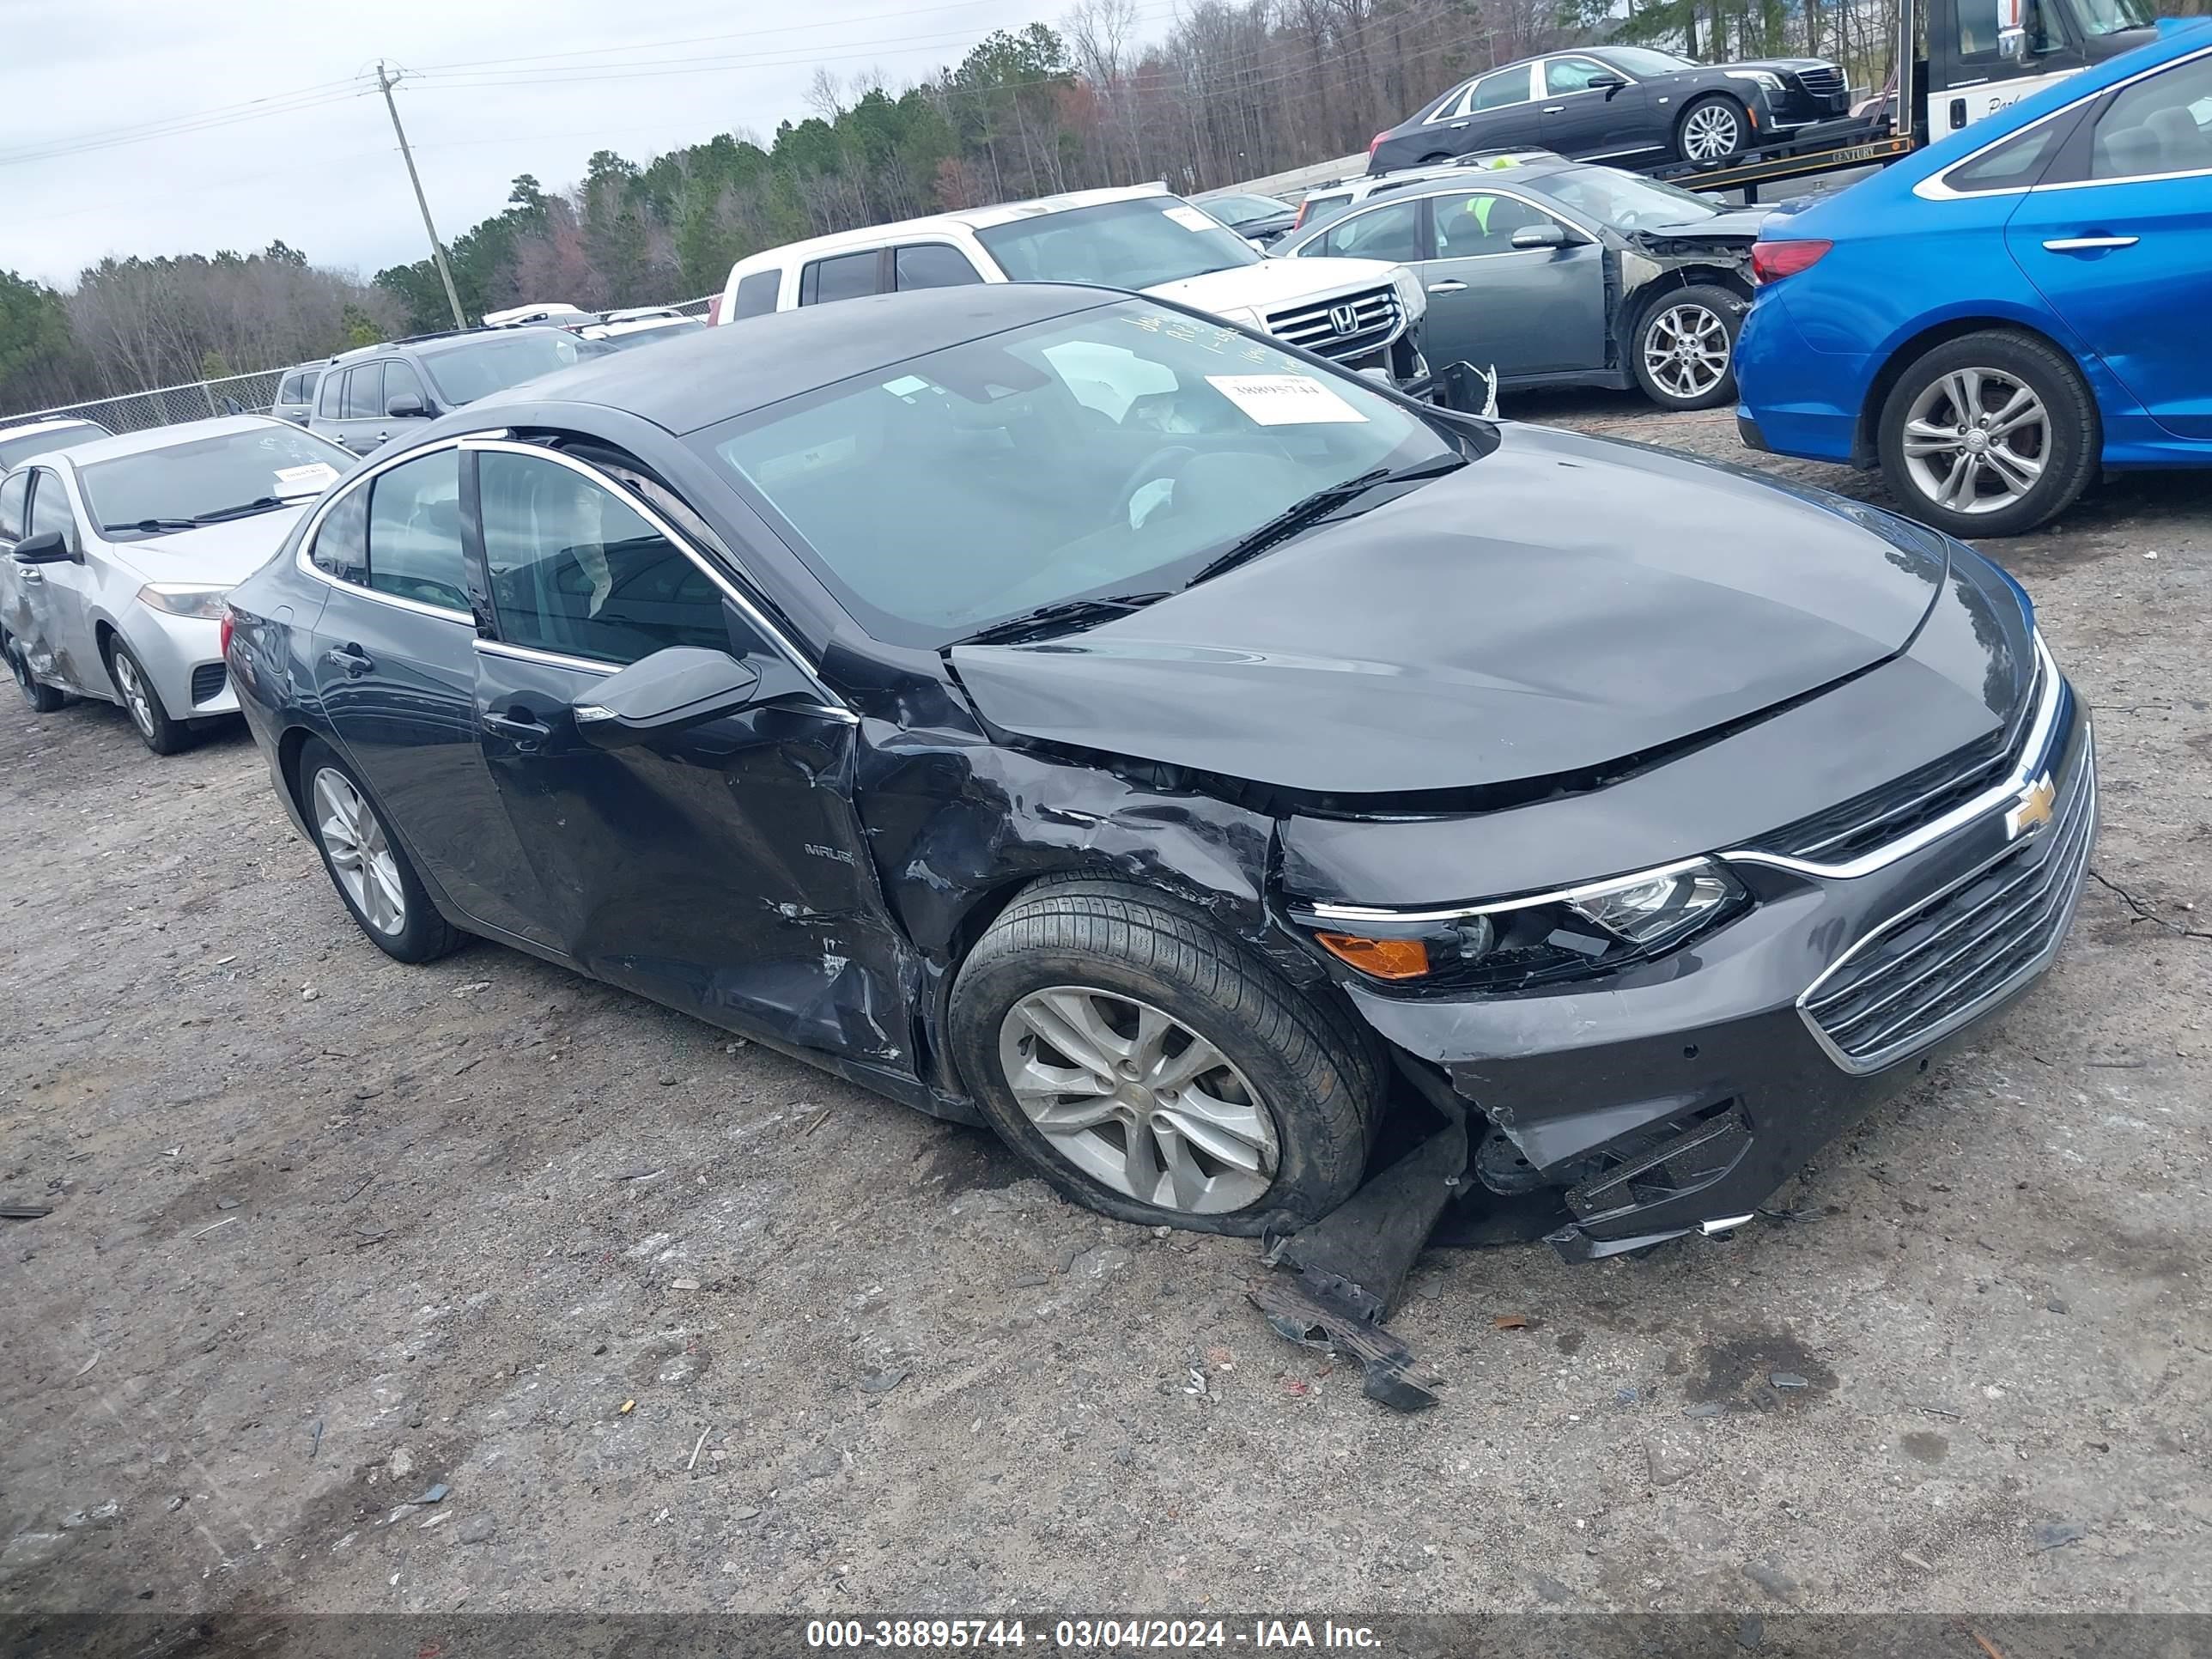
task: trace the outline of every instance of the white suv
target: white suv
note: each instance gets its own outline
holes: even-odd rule
[[[816,238],[763,252],[738,262],[709,316],[720,325],[779,310],[906,289],[1020,281],[1094,283],[1132,289],[1186,304],[1401,385],[1426,374],[1413,330],[1426,307],[1424,288],[1403,265],[1358,258],[1270,259],[1198,208],[1155,185],[1085,191],[940,215]]]

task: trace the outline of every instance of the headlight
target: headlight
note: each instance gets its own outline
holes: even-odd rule
[[[1392,281],[1397,291],[1409,325],[1419,320],[1425,314],[1426,307],[1426,290],[1418,275],[1407,267],[1401,265],[1393,268]]]
[[[146,584],[137,592],[137,600],[158,611],[175,616],[220,621],[223,616],[228,588],[158,582]]]
[[[1404,912],[1325,904],[1294,908],[1293,915],[1324,950],[1370,979],[1442,989],[1504,992],[1566,980],[1599,976],[1671,950],[1747,908],[1749,896],[1729,869],[1712,860],[1699,858],[1565,890],[1438,912]]]
[[[1730,70],[1726,72],[1729,77],[1754,82],[1768,93],[1779,95],[1784,90],[1784,82],[1778,74],[1761,70]]]

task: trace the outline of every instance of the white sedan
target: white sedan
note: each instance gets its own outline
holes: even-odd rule
[[[275,554],[304,508],[355,462],[350,452],[283,421],[240,416],[106,438],[39,455],[0,477],[0,634],[8,665],[30,707],[41,714],[58,710],[70,694],[121,704],[153,752],[166,756],[185,746],[194,726],[238,710],[225,668],[220,634],[228,591]]]

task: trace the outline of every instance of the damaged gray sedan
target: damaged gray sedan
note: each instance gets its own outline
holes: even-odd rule
[[[1442,413],[1216,319],[1100,289],[997,284],[877,296],[714,330],[686,356],[596,361],[434,423],[329,493],[274,562],[232,592],[228,663],[275,786],[366,936],[395,958],[428,961],[477,933],[568,966],[777,1047],[938,1116],[988,1125],[1070,1196],[1114,1217],[1247,1235],[1303,1228],[1335,1210],[1429,1123],[1449,1124],[1455,1193],[1545,1206],[1559,1248],[1584,1256],[1740,1221],[1816,1148],[2043,972],[2071,917],[2095,823],[2089,727],[2013,581],[1964,545],[1875,510],[1648,450]]]
[[[1401,262],[1416,273],[1429,296],[1420,340],[1426,361],[1440,367],[1462,362],[1496,374],[1499,388],[1587,386],[1641,390],[1662,409],[1699,410],[1735,401],[1734,343],[1752,295],[1749,254],[1767,209],[1728,209],[1684,190],[1605,167],[1571,162],[1540,150],[1478,155],[1449,173],[1370,196],[1364,204],[1287,238],[1272,251],[1279,257],[1363,257]]]

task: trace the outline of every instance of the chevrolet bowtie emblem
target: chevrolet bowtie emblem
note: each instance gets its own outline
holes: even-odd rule
[[[2053,815],[2055,788],[2047,773],[2024,788],[2014,807],[2008,810],[2006,819],[2008,839],[2016,839],[2050,823]]]

